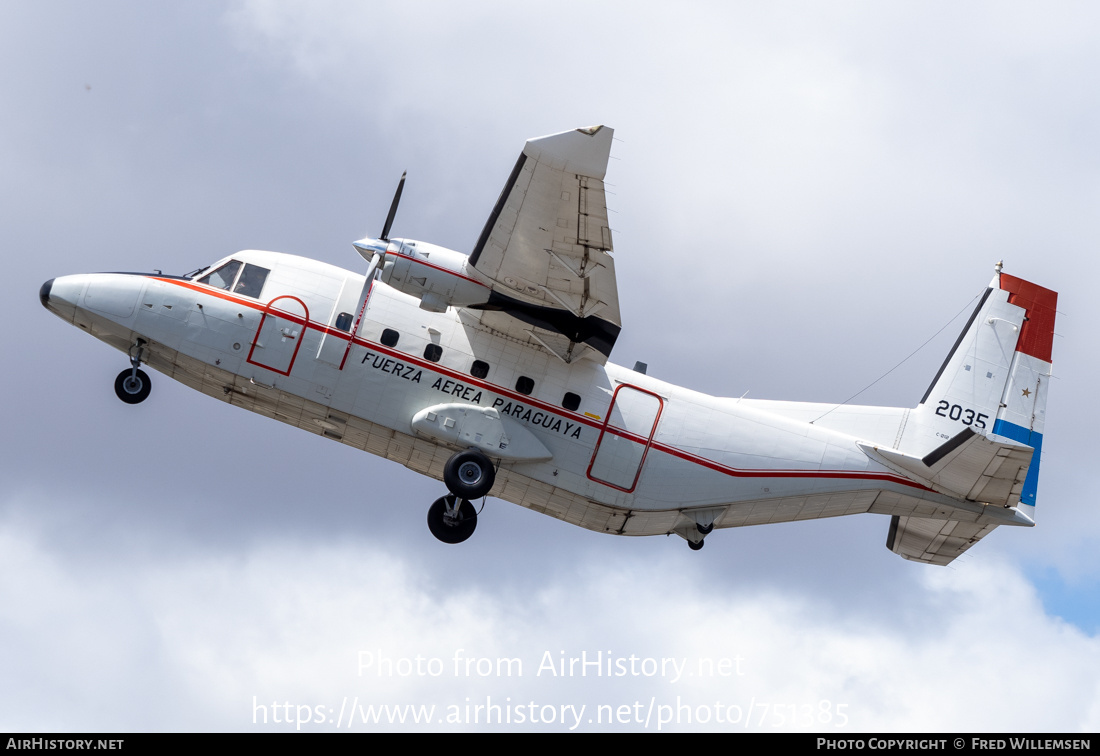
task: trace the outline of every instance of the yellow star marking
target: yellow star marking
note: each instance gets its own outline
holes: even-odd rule
[[[1029,389],[1025,388],[1024,390],[1023,388],[1022,394],[1025,398],[1026,397],[1030,396],[1030,392]]]

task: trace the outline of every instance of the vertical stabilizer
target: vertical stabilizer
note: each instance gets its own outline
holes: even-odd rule
[[[1046,393],[1051,373],[1051,360],[1057,293],[1004,273],[999,272],[984,295],[907,425],[898,451],[922,458],[968,430],[997,442],[1008,440],[1031,447],[1035,450],[1019,492],[1019,503],[1031,507],[1035,505],[1045,412]]]
[[[1025,310],[1025,316],[1005,390],[993,430],[996,434],[1030,446],[1035,450],[1021,497],[1021,504],[1035,506],[1040,458],[1045,421],[1046,400],[1052,369],[1052,351],[1057,299],[1057,293],[1003,273],[999,276],[1001,289],[1008,292],[1008,302]]]

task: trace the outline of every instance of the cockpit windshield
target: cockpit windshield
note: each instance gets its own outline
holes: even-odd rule
[[[229,290],[233,283],[241,267],[241,262],[232,260],[214,271],[199,279],[199,283],[209,285],[222,290]]]
[[[259,298],[270,270],[253,264],[243,264],[237,260],[231,260],[215,270],[199,279],[198,282],[223,290],[229,291],[253,298]]]

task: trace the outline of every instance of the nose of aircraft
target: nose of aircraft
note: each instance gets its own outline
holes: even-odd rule
[[[50,311],[64,319],[71,320],[84,294],[89,277],[85,275],[69,275],[51,279],[42,284],[39,293],[41,303]]]

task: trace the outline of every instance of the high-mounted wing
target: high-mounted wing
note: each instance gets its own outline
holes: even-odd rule
[[[600,125],[528,140],[469,258],[469,265],[492,282],[489,301],[466,309],[486,327],[544,347],[567,363],[585,357],[605,363],[621,328],[619,308],[603,180],[607,167],[614,129]]]

